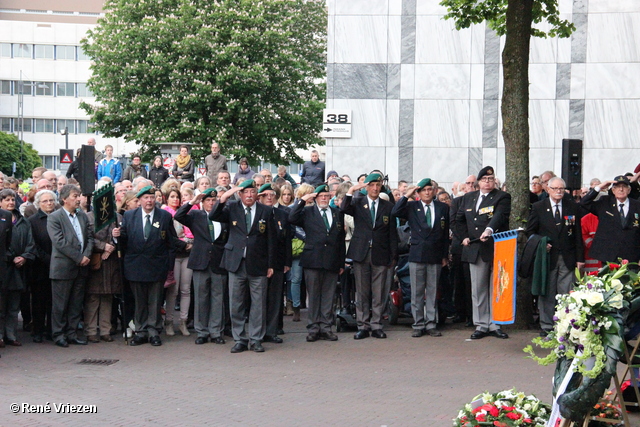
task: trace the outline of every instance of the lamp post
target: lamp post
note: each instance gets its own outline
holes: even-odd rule
[[[68,149],[68,138],[69,134],[68,131],[68,127],[65,126],[64,130],[60,130],[60,134],[65,136],[65,149]]]

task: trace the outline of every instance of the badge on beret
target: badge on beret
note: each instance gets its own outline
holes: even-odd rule
[[[366,178],[364,182],[366,184],[373,182],[380,182],[382,181],[382,177],[381,175],[377,173],[372,173],[374,174],[369,174]]]
[[[252,179],[251,179],[243,181],[241,184],[237,185],[242,189],[251,188],[255,188],[256,186],[255,181]]]

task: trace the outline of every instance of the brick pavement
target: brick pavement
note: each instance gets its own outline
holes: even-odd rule
[[[490,337],[477,341],[468,340],[471,330],[457,325],[445,325],[442,337],[411,338],[409,324],[387,327],[388,339],[354,341],[351,332],[340,333],[338,342],[305,342],[305,322],[294,323],[289,316],[285,321],[285,344],[265,344],[266,353],[230,354],[231,339],[223,346],[209,344],[196,346],[194,333],[189,337],[163,337],[163,347],[126,347],[122,341],[58,348],[51,343],[33,344],[23,332],[23,347],[3,349],[0,361],[0,426],[60,425],[69,426],[174,425],[251,426],[255,425],[358,426],[452,426],[451,420],[463,404],[482,391],[494,391],[514,387],[550,402],[553,367],[542,367],[523,356],[522,348],[536,335],[531,331],[509,331],[512,339],[500,340]],[[8,406],[11,402],[38,404],[57,403],[97,404],[97,414],[11,414]],[[78,365],[84,358],[120,360],[111,366]]]

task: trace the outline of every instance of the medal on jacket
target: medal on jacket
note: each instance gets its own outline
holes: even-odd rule
[[[266,230],[266,224],[264,219],[260,219],[259,222],[259,231],[260,233],[264,233]]]

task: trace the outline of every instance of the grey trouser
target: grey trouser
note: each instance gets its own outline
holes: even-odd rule
[[[371,250],[369,249],[363,262],[354,262],[354,269],[356,285],[356,303],[357,325],[359,330],[373,330],[382,329],[382,325],[381,321],[386,299],[386,295],[384,295],[387,274],[389,270],[387,266],[376,266],[371,263]]]
[[[17,333],[18,315],[20,311],[21,290],[6,290],[1,292],[0,293],[0,339],[17,340]]]
[[[338,277],[337,272],[332,272],[322,269],[311,269],[305,268],[304,272],[308,295],[309,302],[308,309],[308,323],[307,328],[309,332],[315,334],[323,332],[331,332],[331,328],[334,318],[333,306]]]
[[[77,326],[82,319],[81,317],[84,301],[84,292],[85,278],[80,276],[74,279],[64,280],[52,279],[52,317],[51,321],[52,327],[52,335],[54,342],[59,341],[65,338],[69,339],[73,339],[77,338]]]
[[[268,279],[267,292],[266,326],[266,335],[272,336],[277,335],[277,332],[281,307],[283,303],[284,271],[274,271],[272,277]]]
[[[217,274],[208,269],[206,270],[193,270],[194,294],[194,326],[197,333],[198,337],[205,337],[210,336],[213,338],[221,337],[224,326],[224,288],[227,284],[228,279],[226,275]]]
[[[409,262],[410,277],[411,283],[411,309],[414,320],[413,329],[432,329],[436,327],[436,297],[437,287],[442,267],[440,264],[432,264]],[[426,318],[425,315],[425,307],[426,309]]]
[[[541,329],[553,329],[554,324],[553,317],[555,313],[555,308],[557,303],[556,299],[556,295],[561,294],[568,294],[572,288],[572,284],[576,281],[574,270],[569,270],[566,266],[564,260],[559,254],[556,266],[550,269],[548,276],[548,281],[547,292],[545,296],[538,296],[538,302],[540,325]]]
[[[492,292],[492,262],[484,262],[479,256],[476,263],[469,263],[472,289],[472,302],[473,320],[477,330],[484,332],[497,330],[500,327],[491,322],[491,305],[490,301]]]
[[[236,343],[248,345],[249,341],[253,343],[261,342],[264,337],[266,329],[267,276],[252,276],[247,274],[245,262],[243,259],[237,272],[233,273],[229,273],[229,296],[233,338]],[[245,297],[248,292],[251,300],[248,328],[248,333],[245,329]]]
[[[134,322],[136,335],[141,336],[157,336],[162,331],[163,325],[160,309],[163,301],[163,295],[164,281],[152,282],[137,282],[131,281],[130,283],[135,302]],[[167,311],[171,308],[167,306]]]

